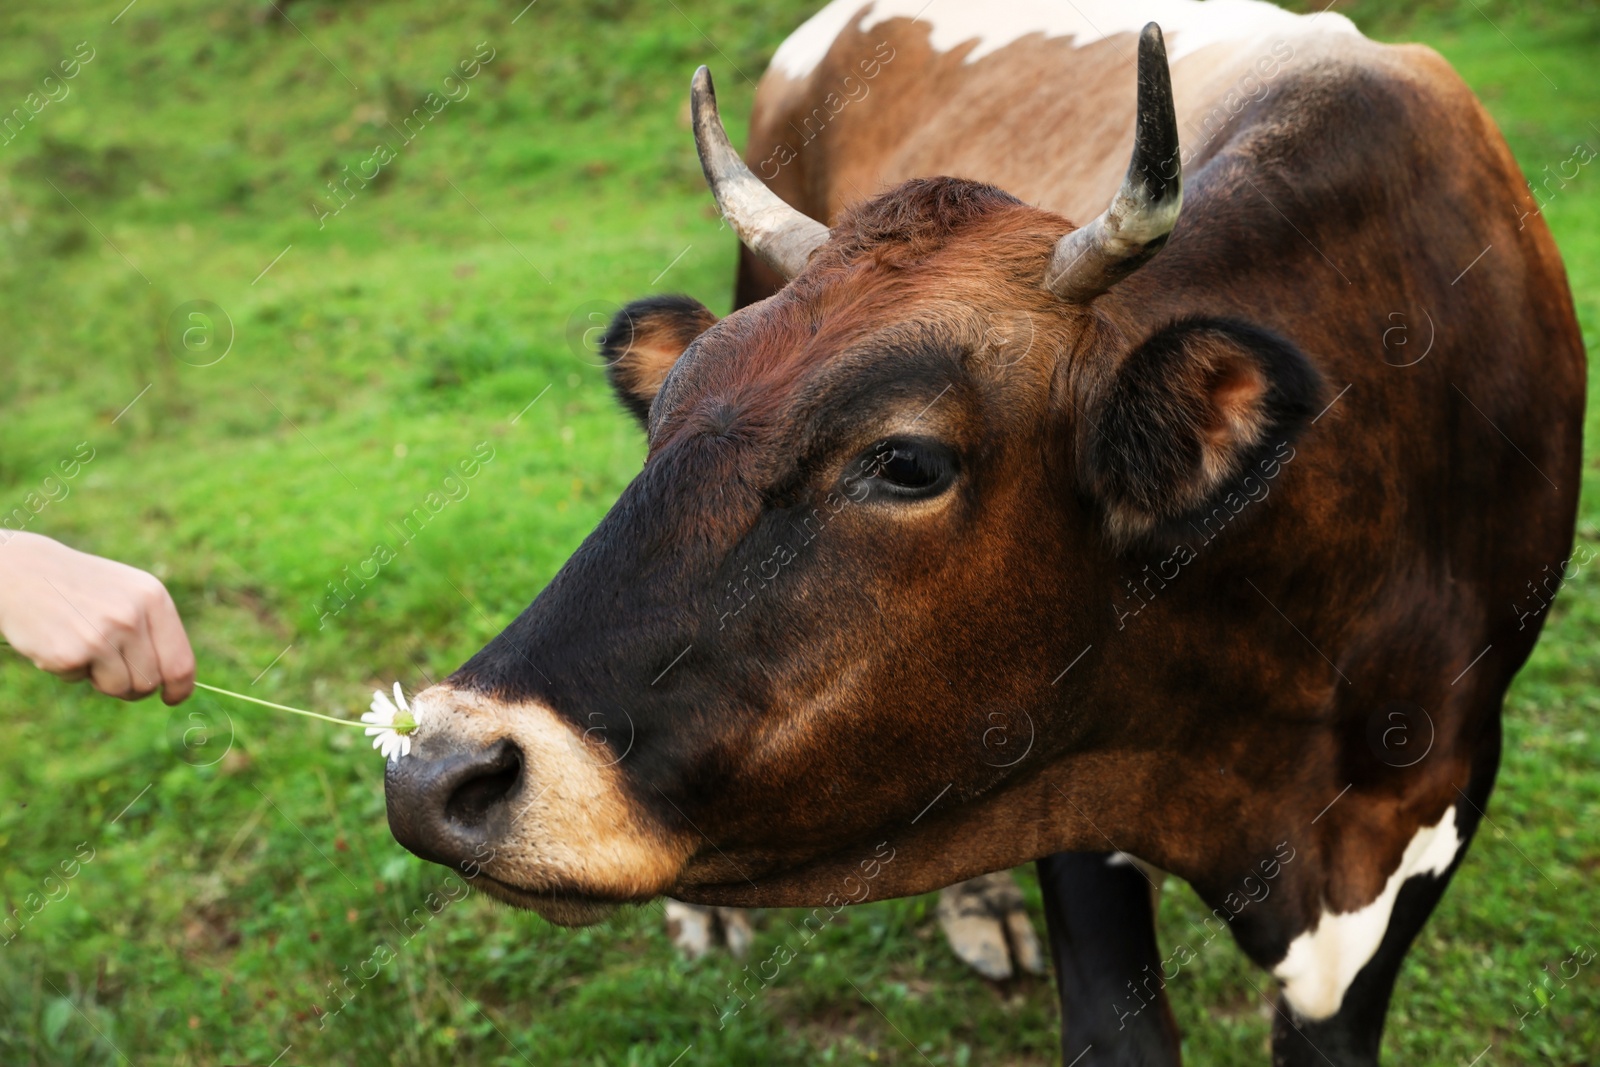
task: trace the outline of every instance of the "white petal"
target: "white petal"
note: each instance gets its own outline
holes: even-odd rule
[[[391,735],[389,731],[380,731],[374,737],[372,748],[379,749],[384,745],[386,738]]]
[[[401,684],[397,681],[394,685],[394,691],[395,703],[398,709],[403,710],[408,710],[406,702],[402,692]]]
[[[374,697],[370,707],[370,713],[380,717],[379,721],[387,723],[392,722],[397,710],[395,706],[383,692],[374,690]]]
[[[403,735],[399,737],[399,748],[401,756],[409,756],[411,747],[411,740],[409,736]]]

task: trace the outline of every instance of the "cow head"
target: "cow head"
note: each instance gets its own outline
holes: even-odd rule
[[[1141,37],[1139,120],[1129,176],[1105,215],[1081,228],[986,185],[948,178],[911,181],[853,209],[831,230],[787,207],[742,165],[723,132],[707,72],[697,72],[692,96],[700,157],[719,204],[750,250],[792,280],[774,296],[720,320],[689,298],[650,298],[619,313],[603,343],[615,388],[648,432],[644,469],[531,606],[445,682],[418,695],[422,721],[412,754],[389,768],[386,796],[394,835],[419,855],[468,870],[493,894],[562,922],[592,921],[611,904],[667,894],[732,903],[817,902],[830,856],[870,856],[935,802],[976,813],[1083,745],[1117,745],[1121,724],[1097,720],[1092,690],[1051,676],[1112,621],[1106,607],[1117,553],[1148,542],[1228,489],[1307,417],[1318,384],[1304,358],[1281,339],[1236,321],[1147,322],[1094,302],[1161,248],[1176,221],[1181,192],[1170,82],[1158,30]],[[900,863],[893,892],[921,890],[1031,857],[990,852],[953,858],[928,849]]]

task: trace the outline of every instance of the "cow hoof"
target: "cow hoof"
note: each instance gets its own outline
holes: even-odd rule
[[[687,960],[699,960],[715,947],[726,947],[733,958],[742,959],[748,955],[754,935],[747,912],[742,909],[699,906],[668,899],[664,903],[668,938]]]
[[[1019,970],[1042,975],[1047,969],[1040,943],[1025,909],[1020,891],[1009,872],[995,872],[941,890],[937,913],[941,928],[956,955],[986,978],[997,981],[1009,979]]]
[[[715,911],[723,941],[733,958],[742,960],[748,956],[754,937],[748,911],[736,908],[717,907]]]
[[[1021,893],[1009,872],[997,872],[946,888],[941,893],[937,911],[939,923],[954,953],[983,976],[996,981],[1009,979],[1019,971],[1043,976],[1048,970],[1042,947],[1024,906]],[[668,937],[687,960],[698,960],[715,948],[726,948],[735,959],[746,959],[755,938],[748,910],[694,905],[668,899],[664,904]]]
[[[713,910],[668,899],[664,904],[667,934],[674,946],[689,960],[701,959],[710,949],[712,944]]]

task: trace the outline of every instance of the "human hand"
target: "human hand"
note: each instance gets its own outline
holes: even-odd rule
[[[169,706],[185,700],[193,690],[195,663],[191,647],[173,601],[162,583],[150,574],[130,566],[73,549],[42,535],[13,531],[0,545],[0,631],[14,648],[42,669],[74,681],[87,677],[100,692],[130,700],[143,698],[158,689]]]

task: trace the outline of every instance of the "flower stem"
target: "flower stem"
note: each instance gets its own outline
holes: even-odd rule
[[[317,719],[341,725],[365,728],[371,724],[353,720],[337,718],[264,700],[196,681],[195,687],[267,707]]]

